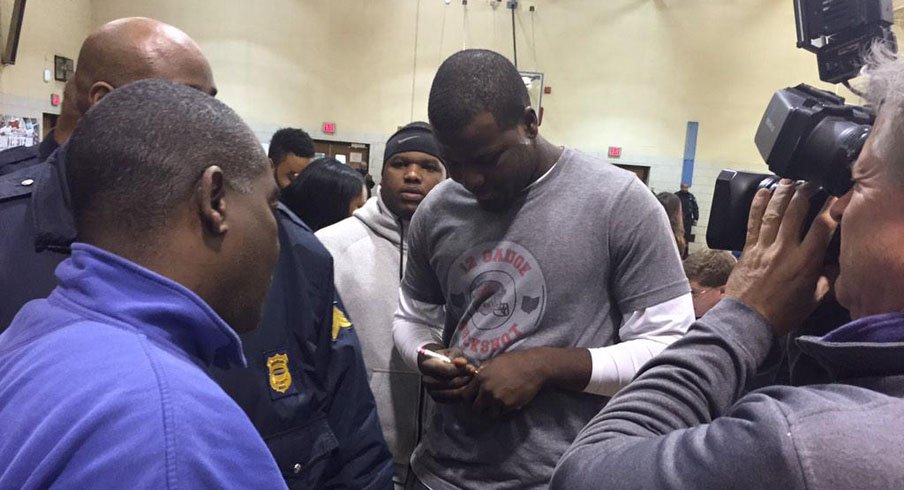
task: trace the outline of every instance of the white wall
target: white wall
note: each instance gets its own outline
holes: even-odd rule
[[[61,55],[75,60],[82,41],[90,31],[92,26],[90,0],[29,0],[26,5],[16,64],[0,66],[0,109],[3,113],[39,118],[43,112],[59,114],[59,107],[50,106],[51,93],[62,95],[64,83],[53,80],[45,83],[43,79],[44,68],[53,70],[54,55]],[[8,22],[13,1],[3,0],[0,4],[0,18]],[[3,45],[7,42],[4,36]]]
[[[815,56],[795,48],[794,17],[790,0],[522,0],[516,18],[520,69],[544,72],[553,94],[544,96],[545,117],[541,130],[551,141],[603,155],[610,145],[624,148],[619,162],[651,166],[651,186],[657,191],[677,190],[680,178],[687,121],[699,121],[694,187],[706,224],[714,177],[725,167],[765,171],[752,139],[768,99],[776,89],[802,82],[818,84]],[[84,33],[84,5],[89,5],[92,28],[115,18],[133,15],[151,16],[178,26],[195,38],[211,61],[222,99],[236,109],[255,129],[264,142],[278,126],[304,127],[316,138],[371,143],[371,167],[377,175],[381,166],[383,140],[401,124],[426,117],[427,98],[433,73],[444,58],[463,47],[484,47],[512,55],[510,11],[491,0],[471,0],[466,8],[457,0],[447,5],[441,0],[270,0],[254,2],[235,0],[33,0],[29,1],[23,47],[38,44],[33,37],[40,36],[46,46],[38,53],[21,53],[38,65],[50,50],[48,38],[66,36],[70,54]],[[6,69],[0,73],[0,92],[37,96],[32,87],[6,80]],[[30,27],[48,32],[29,34],[28,23],[41,10],[61,10],[61,14]],[[337,122],[338,132],[328,137],[318,131],[323,120]],[[528,4],[536,5],[536,13],[527,12]]]

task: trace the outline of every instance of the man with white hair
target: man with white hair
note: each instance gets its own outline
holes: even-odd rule
[[[870,98],[879,109],[876,125],[852,169],[853,186],[845,195],[826,205],[803,239],[799,235],[814,188],[783,180],[773,194],[761,189],[753,200],[745,250],[727,285],[725,298],[691,328],[688,334],[656,358],[587,425],[558,464],[551,487],[555,489],[617,488],[904,488],[904,466],[900,465],[904,441],[904,240],[904,150],[904,59],[877,48],[870,65]],[[819,298],[828,291],[828,281],[821,275],[824,255],[835,227],[841,225],[840,273],[834,287],[839,302],[849,309],[854,320],[820,337],[801,337],[797,341],[801,350],[828,370],[834,382],[800,387],[772,386],[745,395],[745,387],[765,358],[775,336],[785,335],[813,311]]]

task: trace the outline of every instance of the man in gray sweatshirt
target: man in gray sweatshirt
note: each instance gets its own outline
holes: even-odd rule
[[[436,187],[418,208],[406,238],[410,249],[393,328],[395,344],[406,363],[422,372],[424,388],[436,403],[411,462],[420,489],[545,490],[556,464],[580,430],[646,362],[683,334],[693,320],[692,298],[663,208],[635,175],[575,149],[557,146],[540,135],[539,120],[517,68],[498,52],[469,49],[450,56],[436,71],[427,108],[451,178]],[[436,326],[445,327],[442,337],[435,335]]]
[[[334,257],[336,286],[356,327],[385,437],[393,455],[396,487],[401,488],[407,480],[409,459],[416,443],[419,409],[420,378],[418,373],[405,365],[393,343],[392,332],[392,318],[398,303],[398,293],[407,250],[404,244],[409,221],[423,198],[447,176],[432,129],[427,123],[416,122],[404,126],[387,140],[379,191],[349,218],[320,230],[315,234]]]
[[[614,488],[904,488],[904,435],[904,215],[901,211],[904,187],[904,59],[885,52],[869,63],[870,99],[881,110],[870,137],[852,169],[852,190],[825,207],[802,240],[800,234],[813,188],[808,184],[798,189],[786,180],[771,195],[763,189],[754,198],[744,254],[727,283],[725,299],[693,325],[687,335],[645,366],[636,380],[619,393],[582,431],[557,466],[551,485],[553,489]],[[849,309],[854,320],[820,337],[801,337],[796,341],[803,353],[822,366],[831,382],[798,387],[772,386],[744,395],[746,386],[766,356],[773,339],[801,323],[828,290],[828,281],[821,277],[824,253],[837,225],[841,228],[840,273],[834,285],[838,301]]]

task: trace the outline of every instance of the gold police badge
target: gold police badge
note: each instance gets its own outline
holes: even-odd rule
[[[284,393],[289,390],[292,384],[292,377],[288,365],[288,358],[287,354],[278,353],[267,358],[267,365],[269,373],[269,381],[272,389],[280,393]]]

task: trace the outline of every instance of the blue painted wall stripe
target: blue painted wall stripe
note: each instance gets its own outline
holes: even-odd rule
[[[682,170],[681,183],[685,184],[692,185],[695,156],[699,123],[695,121],[688,121],[687,126],[683,165]]]

